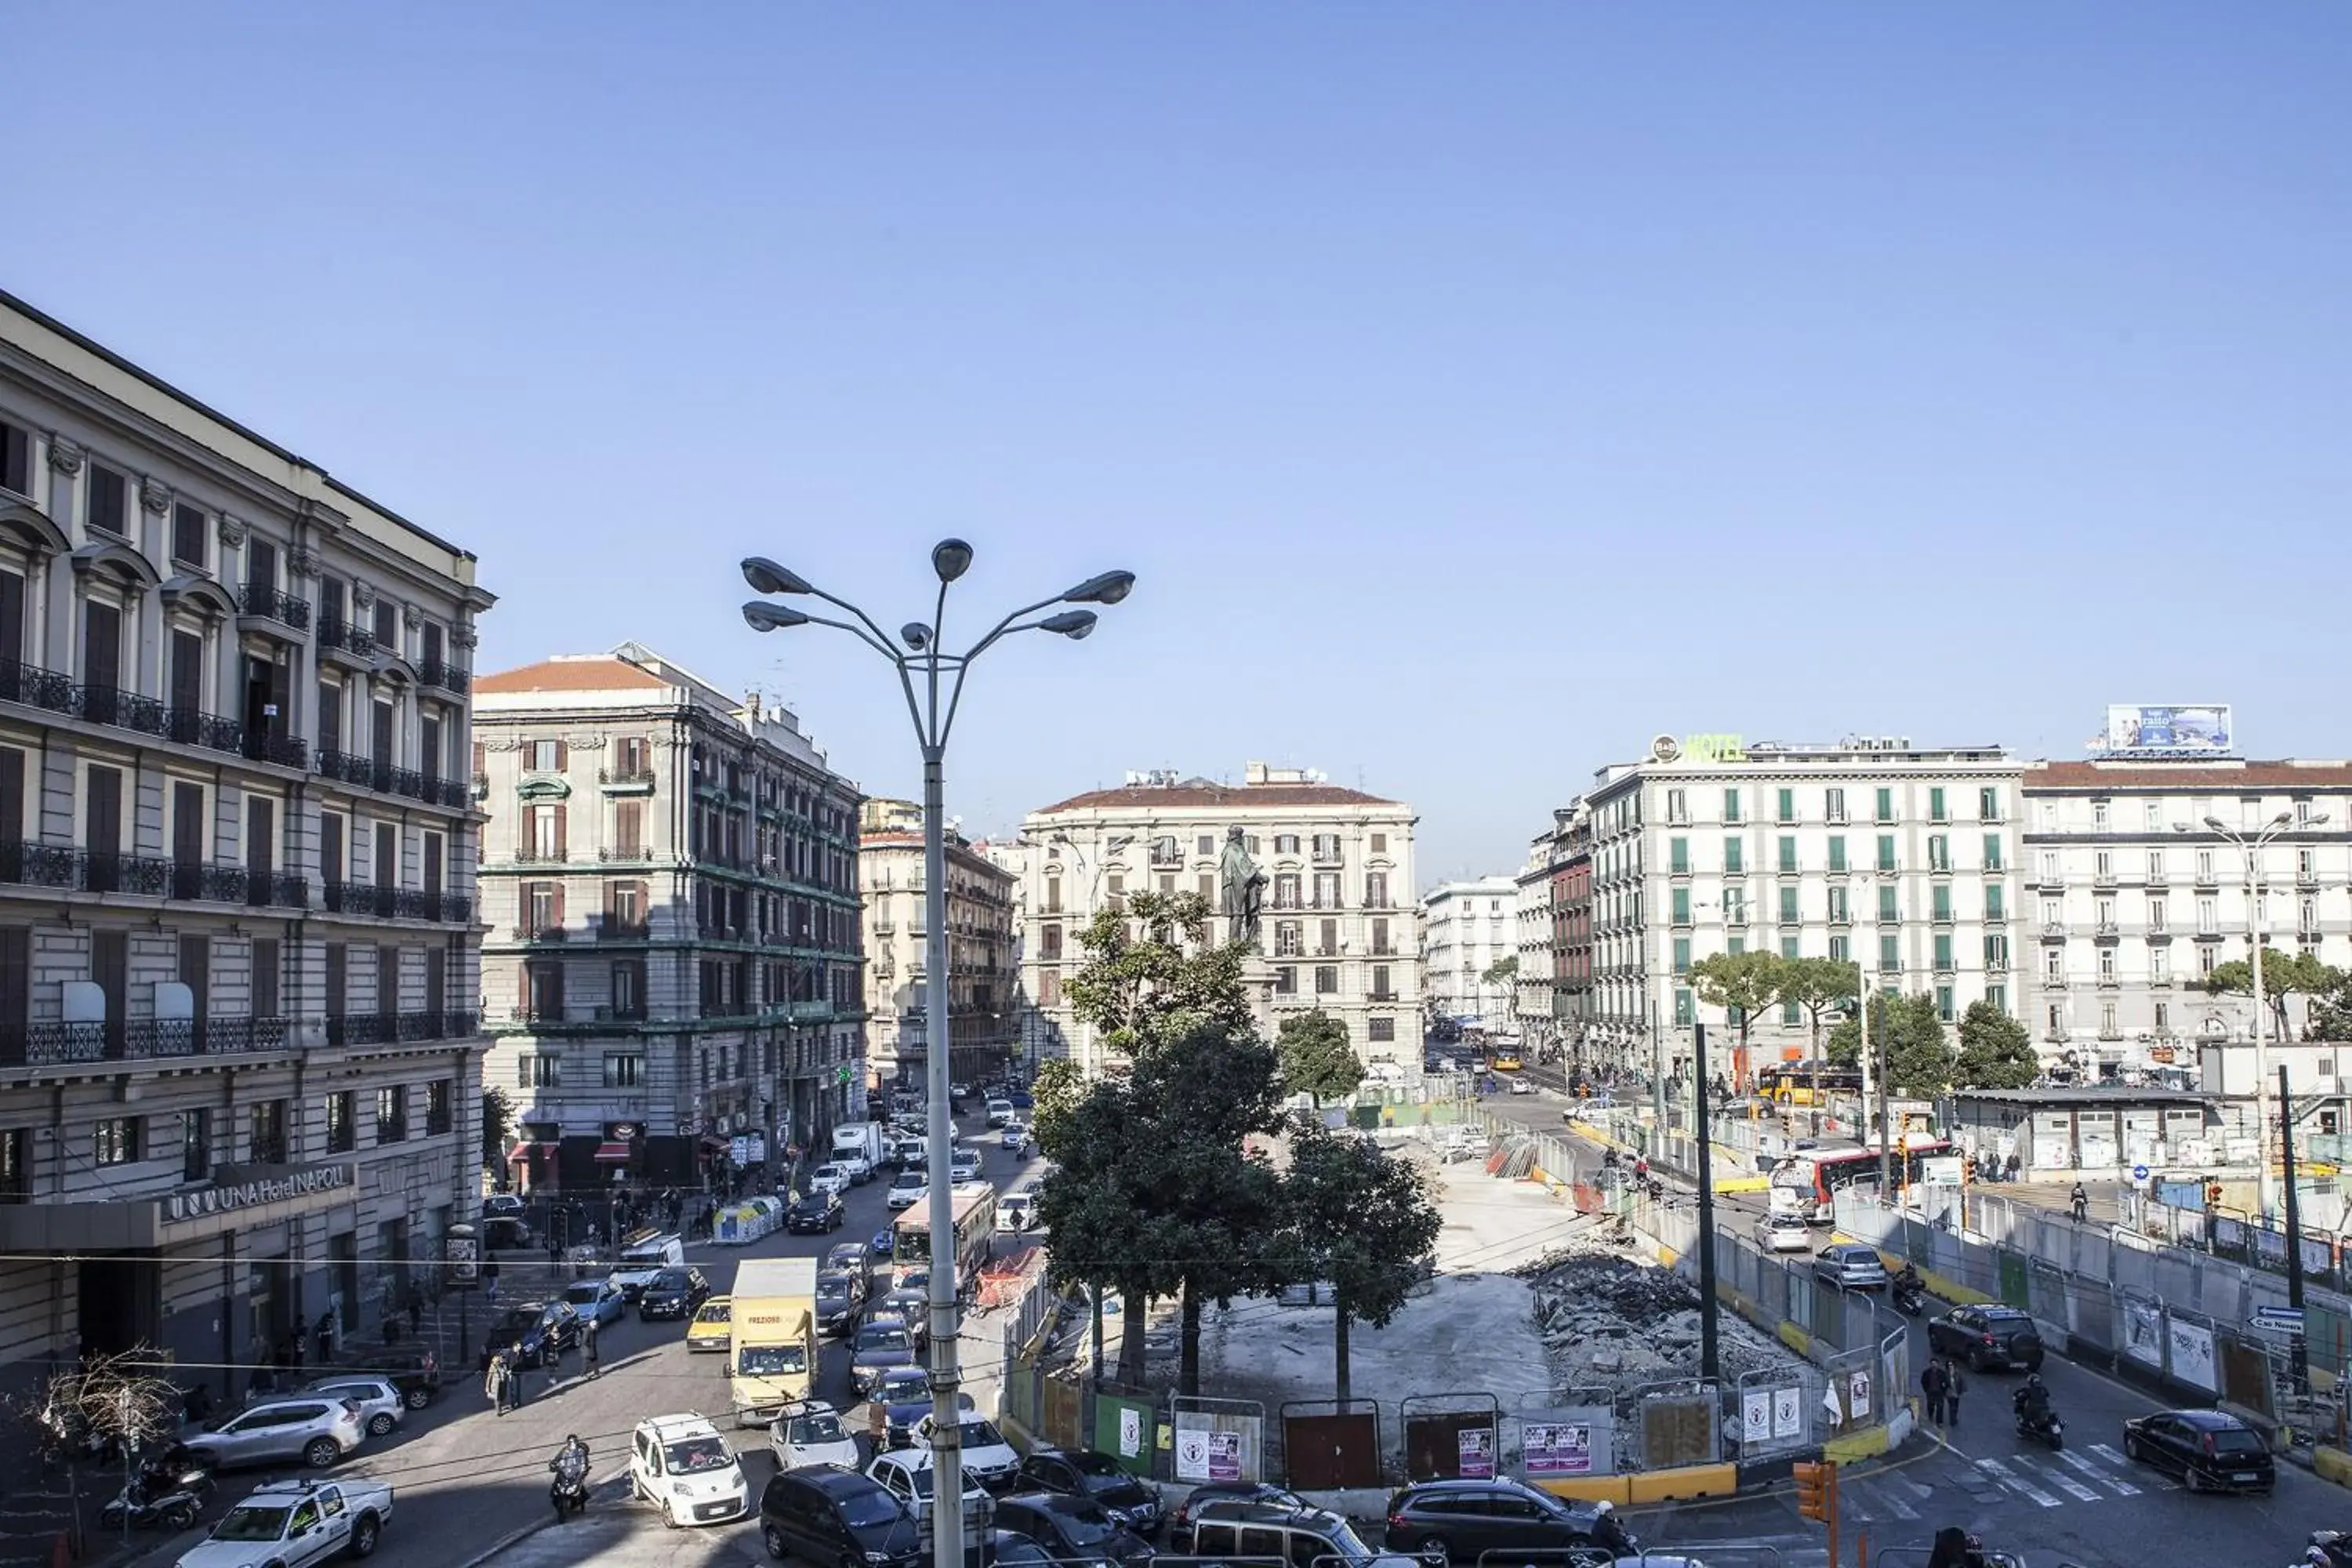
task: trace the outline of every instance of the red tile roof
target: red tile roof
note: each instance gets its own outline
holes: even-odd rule
[[[2185,791],[2206,790],[2223,793],[2251,788],[2277,790],[2352,788],[2352,763],[2329,761],[2307,763],[2250,760],[2240,763],[2050,762],[2027,764],[2022,781],[2026,789],[2096,789],[2102,787],[2166,788]]]
[[[472,689],[477,694],[665,689],[668,683],[637,666],[618,658],[602,657],[594,658],[551,659],[475,678]]]
[[[1090,792],[1040,809],[1035,815],[1104,808],[1148,809],[1156,806],[1172,809],[1204,807],[1229,809],[1309,806],[1396,806],[1402,804],[1335,785],[1276,784],[1234,787],[1209,785],[1139,785]]]

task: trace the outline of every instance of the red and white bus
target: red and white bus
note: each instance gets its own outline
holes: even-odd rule
[[[951,1213],[959,1293],[972,1289],[992,1255],[996,1222],[996,1194],[983,1183],[954,1189]],[[929,1269],[931,1262],[928,1200],[903,1212],[893,1221],[892,1280],[894,1288],[904,1283],[908,1275]]]
[[[1816,1226],[1833,1222],[1835,1193],[1858,1184],[1875,1188],[1880,1184],[1881,1153],[1877,1149],[1801,1152],[1785,1159],[1769,1173],[1768,1192],[1770,1213],[1796,1213]],[[1925,1159],[1953,1152],[1948,1141],[1914,1139],[1897,1150],[1892,1162],[1898,1187],[1919,1181]]]

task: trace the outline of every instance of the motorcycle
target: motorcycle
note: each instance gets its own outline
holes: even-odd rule
[[[1916,1283],[1906,1283],[1899,1280],[1893,1286],[1892,1296],[1894,1304],[1900,1312],[1906,1316],[1916,1318],[1923,1314],[1926,1300],[1924,1289]]]
[[[2063,1450],[2063,1422],[2054,1409],[2045,1408],[2037,1415],[2021,1406],[2015,1416],[2015,1431],[2020,1437],[2044,1444],[2054,1452]]]
[[[127,1522],[133,1528],[181,1531],[194,1526],[213,1487],[212,1476],[200,1467],[184,1466],[159,1477],[143,1477],[129,1485],[102,1508],[100,1518],[102,1528],[118,1531]]]
[[[564,1456],[554,1462],[554,1479],[551,1483],[550,1499],[559,1523],[570,1516],[583,1512],[588,1500],[588,1465],[584,1460]]]
[[[2352,1533],[2333,1530],[2319,1530],[2310,1533],[2305,1554],[2289,1568],[2352,1568]]]

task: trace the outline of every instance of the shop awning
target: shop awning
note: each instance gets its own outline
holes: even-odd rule
[[[540,1158],[553,1158],[559,1151],[559,1145],[551,1142],[524,1142],[514,1144],[507,1153],[508,1163],[522,1163]]]
[[[632,1147],[628,1142],[604,1142],[600,1144],[593,1155],[594,1162],[602,1163],[625,1163],[634,1156]]]
[[[701,1146],[705,1151],[714,1152],[726,1152],[731,1148],[730,1141],[725,1138],[705,1135],[701,1142]]]

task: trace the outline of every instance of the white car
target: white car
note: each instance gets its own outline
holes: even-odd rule
[[[992,1127],[1003,1127],[1014,1118],[1014,1109],[1009,1099],[990,1099],[985,1104],[986,1123]]]
[[[977,1179],[981,1170],[981,1156],[976,1149],[958,1151],[953,1156],[950,1165],[951,1184],[960,1184]]]
[[[850,1174],[843,1163],[837,1161],[818,1165],[810,1175],[807,1185],[811,1192],[844,1194],[852,1184]]]
[[[837,1412],[826,1402],[811,1400],[790,1404],[770,1426],[770,1441],[781,1471],[814,1465],[831,1465],[855,1470],[862,1458],[855,1436],[844,1427]]]
[[[978,1479],[985,1489],[1007,1488],[1015,1480],[1021,1458],[992,1422],[973,1413],[965,1415],[959,1426],[965,1474]],[[914,1436],[926,1453],[930,1448],[933,1417],[926,1415],[915,1425]]]
[[[1523,1075],[1512,1075],[1507,1079],[1507,1091],[1511,1096],[1530,1095],[1535,1092],[1535,1085]]]
[[[358,1558],[373,1554],[393,1510],[393,1489],[386,1484],[355,1479],[271,1481],[229,1510],[205,1540],[179,1556],[175,1568],[243,1568],[260,1563],[282,1564],[284,1568],[306,1568],[344,1552]]]
[[[931,1451],[925,1446],[886,1451],[870,1461],[864,1473],[890,1491],[919,1523],[930,1514],[935,1488]],[[967,1518],[986,1502],[989,1493],[969,1468],[963,1474],[962,1503]]]
[[[679,1413],[640,1421],[633,1433],[630,1469],[632,1495],[654,1500],[669,1528],[738,1520],[750,1511],[751,1504],[748,1482],[738,1458],[714,1426],[699,1414]]]
[[[922,1171],[903,1169],[895,1174],[886,1194],[886,1203],[888,1209],[895,1212],[911,1207],[924,1200],[928,1184]]]
[[[1034,1135],[1028,1124],[1017,1119],[1004,1123],[1000,1142],[1001,1148],[1024,1154],[1034,1143]]]
[[[1782,1213],[1767,1215],[1759,1219],[1757,1226],[1757,1239],[1761,1248],[1771,1253],[1802,1252],[1811,1250],[1812,1245],[1811,1230],[1802,1217],[1792,1214]]]

